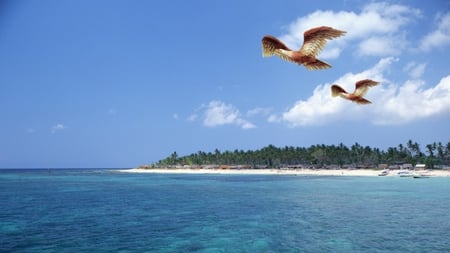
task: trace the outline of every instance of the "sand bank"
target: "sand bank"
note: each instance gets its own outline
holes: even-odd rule
[[[158,168],[146,169],[137,168],[133,169],[119,170],[119,172],[134,173],[156,173],[189,174],[231,174],[254,175],[297,175],[320,176],[378,176],[381,172],[380,170],[364,169],[298,169],[294,170],[272,169],[170,169]],[[434,177],[450,177],[450,171],[446,170],[428,170],[426,171],[416,171],[413,173]],[[401,170],[390,170],[386,176],[399,176],[398,173]]]

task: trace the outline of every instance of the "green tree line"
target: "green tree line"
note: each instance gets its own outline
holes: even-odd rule
[[[158,166],[183,165],[206,165],[210,164],[223,165],[250,165],[255,168],[262,166],[273,168],[299,164],[316,166],[337,165],[341,167],[345,165],[364,165],[373,167],[379,164],[396,164],[409,163],[413,165],[420,163],[426,164],[428,168],[433,168],[437,165],[450,165],[450,141],[445,145],[440,142],[425,145],[425,149],[422,149],[418,143],[410,140],[404,145],[400,144],[396,147],[390,147],[386,150],[382,150],[368,146],[361,146],[358,142],[348,147],[341,143],[338,145],[313,145],[309,147],[295,147],[291,146],[277,147],[273,145],[269,145],[258,150],[250,150],[246,151],[242,150],[226,151],[222,152],[217,149],[213,152],[206,152],[200,151],[184,156],[180,156],[175,152],[154,164]]]

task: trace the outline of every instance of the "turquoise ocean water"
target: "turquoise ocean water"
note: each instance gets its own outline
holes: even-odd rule
[[[390,177],[337,177],[234,175],[131,174],[99,170],[0,170],[0,252],[450,252],[450,178],[431,178],[421,179]]]

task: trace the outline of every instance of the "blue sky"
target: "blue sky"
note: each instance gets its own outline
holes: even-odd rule
[[[416,1],[285,1],[281,4],[266,0],[258,1],[107,1],[32,0],[26,1],[2,1],[0,7],[0,168],[61,167],[131,167],[158,161],[175,151],[181,156],[201,151],[258,149],[271,144],[278,146],[309,146],[315,144],[359,144],[382,148],[404,144],[410,139],[419,143],[425,152],[425,144],[450,141],[450,0]],[[303,43],[303,31],[322,24],[347,31],[345,36],[329,42],[319,58],[333,65],[329,70],[308,71],[304,67],[282,61],[279,57],[262,58],[261,39],[266,34],[277,36],[295,50]],[[335,83],[352,92],[355,81],[366,78],[381,81],[380,85],[369,90],[366,97],[374,103],[363,107],[330,95],[330,86]]]

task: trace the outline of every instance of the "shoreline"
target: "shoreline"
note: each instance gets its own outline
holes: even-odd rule
[[[276,169],[194,169],[178,168],[174,169],[170,168],[153,168],[149,169],[136,168],[132,169],[117,170],[118,172],[129,173],[143,173],[166,174],[215,174],[238,175],[293,175],[316,176],[379,176],[382,170],[370,169],[294,169],[290,170]],[[427,177],[450,177],[450,170],[424,170],[418,171],[410,170],[411,173]],[[398,172],[406,170],[390,170],[386,176],[390,177],[394,176],[399,178]]]

